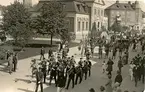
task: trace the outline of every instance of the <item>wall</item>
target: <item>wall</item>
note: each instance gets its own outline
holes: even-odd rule
[[[94,3],[92,9],[92,25],[95,21],[96,22],[96,26],[97,26],[99,32],[101,29],[101,27],[103,24],[104,13],[104,9],[105,9],[103,5],[101,5]],[[101,1],[102,0],[100,0],[100,1]]]
[[[76,29],[75,27],[76,37],[78,39],[80,39],[84,38],[88,35],[89,29],[89,15],[80,14],[76,14],[76,18],[75,25]]]

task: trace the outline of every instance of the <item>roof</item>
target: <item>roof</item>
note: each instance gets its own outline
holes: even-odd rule
[[[105,1],[103,0],[101,0],[99,1],[103,3],[95,2],[97,0],[82,0],[85,2],[94,2],[100,4],[105,5]]]
[[[74,0],[56,0],[59,2],[63,3],[65,6],[64,10],[67,12],[72,12],[84,14],[89,14],[89,7],[84,3],[79,0],[80,1]],[[54,1],[52,0],[40,0],[38,4],[30,10],[33,11],[37,11],[42,7],[44,3],[46,3],[50,1]]]
[[[134,4],[122,3],[115,3],[110,6],[105,9],[108,10],[115,10],[113,9],[118,10],[134,10],[135,9]]]

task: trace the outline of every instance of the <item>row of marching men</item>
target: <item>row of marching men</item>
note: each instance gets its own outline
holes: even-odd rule
[[[43,83],[46,83],[46,78],[48,75],[50,76],[49,83],[50,86],[52,81],[54,78],[55,84],[55,86],[59,88],[57,89],[60,90],[63,88],[64,88],[68,89],[71,81],[72,83],[72,87],[73,89],[76,84],[77,86],[78,80],[79,78],[79,85],[82,82],[83,78],[87,79],[87,77],[91,75],[91,67],[92,65],[90,59],[88,58],[85,60],[82,59],[84,58],[80,58],[79,62],[77,64],[74,58],[74,56],[70,57],[66,57],[62,59],[59,55],[58,55],[57,59],[56,59],[53,54],[49,59],[49,60],[44,59],[38,63],[36,61],[38,60],[32,60],[32,65],[31,63],[32,71],[32,78],[35,74],[36,78],[36,87],[35,92],[37,92],[39,84],[41,87],[41,92],[43,92]],[[60,92],[59,90],[58,92]]]

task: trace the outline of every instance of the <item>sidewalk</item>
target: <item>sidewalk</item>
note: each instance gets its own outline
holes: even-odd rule
[[[6,68],[5,68],[7,64],[1,65],[0,66],[0,92],[34,92],[35,86],[35,78],[34,78],[32,83],[28,83],[31,78],[30,75],[31,75],[31,71],[30,66],[31,60],[35,58],[35,59],[39,59],[40,58],[39,54],[38,56],[35,56],[24,59],[18,61],[18,68],[17,72],[12,73],[11,75],[8,73]],[[79,53],[78,52],[77,47],[74,47],[70,48],[70,50],[71,53],[69,53],[69,57],[70,56],[74,55],[76,60],[76,62],[78,62],[80,57]],[[50,87],[53,91],[50,92],[56,92],[56,88],[54,88],[56,87],[52,88],[53,87],[53,85]],[[48,84],[44,84],[44,89],[47,88],[49,88],[49,84],[48,86]],[[93,65],[97,62],[91,61]],[[45,81],[48,83],[49,81],[50,80]],[[18,80],[16,83],[15,80]],[[47,56],[47,54],[44,55]],[[54,83],[54,81],[51,82]],[[49,76],[48,77],[49,79]]]

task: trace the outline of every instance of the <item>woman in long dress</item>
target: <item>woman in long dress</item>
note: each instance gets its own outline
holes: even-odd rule
[[[112,84],[111,75],[108,75],[108,80],[106,84],[105,83],[106,88],[106,92],[113,92]]]
[[[133,78],[133,69],[135,66],[132,61],[129,66],[130,66],[129,72],[131,80],[132,82]]]

